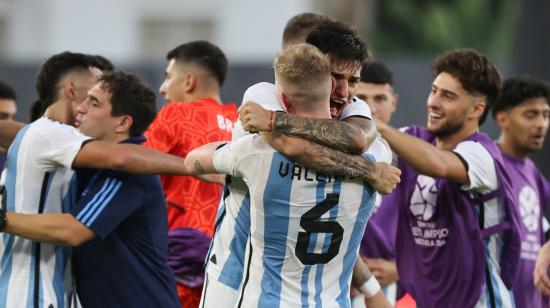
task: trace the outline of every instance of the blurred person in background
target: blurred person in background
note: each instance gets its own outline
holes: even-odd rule
[[[0,82],[0,120],[14,121],[17,110],[16,101],[16,94],[14,90],[7,84],[1,81]],[[0,148],[0,169],[4,168],[5,161],[7,153],[5,148]]]
[[[546,241],[545,233],[549,228],[544,214],[550,203],[550,186],[547,180],[528,155],[540,150],[543,146],[549,124],[550,106],[550,88],[548,84],[532,77],[522,76],[508,79],[503,83],[502,94],[496,102],[492,112],[496,122],[500,126],[501,133],[497,143],[503,155],[504,161],[513,183],[513,192],[518,202],[516,209],[521,217],[520,228],[522,242],[520,268],[513,290],[516,306],[537,308],[548,307],[549,299],[537,290],[533,281],[533,273],[537,256],[541,247]],[[546,269],[542,272],[547,275]]]

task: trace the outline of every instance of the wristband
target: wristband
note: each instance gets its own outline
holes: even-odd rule
[[[373,275],[360,287],[359,288],[360,292],[366,296],[367,298],[372,297],[381,290],[381,287],[377,280]]]

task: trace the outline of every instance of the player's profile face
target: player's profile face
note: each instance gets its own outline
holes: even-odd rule
[[[160,94],[164,97],[167,102],[174,101],[185,101],[184,96],[185,92],[181,69],[175,59],[171,59],[166,69],[165,74],[165,79],[162,84],[159,90]]]
[[[528,99],[514,107],[502,112],[503,119],[499,122],[503,131],[507,138],[517,149],[526,154],[540,150],[542,148],[549,125],[549,120],[550,108],[545,98],[541,97]]]
[[[110,137],[115,134],[115,129],[117,125],[119,117],[115,117],[111,115],[112,110],[111,99],[111,94],[108,88],[104,86],[102,82],[97,82],[88,92],[87,98],[77,107],[77,115],[75,123],[75,127],[79,129],[81,133],[94,138],[104,140],[109,140]]]
[[[335,81],[335,87],[331,93],[330,102],[330,109],[332,118],[337,118],[345,105],[349,103],[354,96],[355,96],[360,78],[361,65],[358,62],[357,65],[347,65],[331,60],[331,73]]]
[[[442,72],[437,76],[432,84],[429,96],[427,102],[428,115],[427,128],[430,132],[439,137],[449,136],[461,130],[464,126],[467,120],[470,109],[473,108],[473,97],[464,90],[459,80],[446,72]]]
[[[0,99],[0,120],[6,120],[13,121],[16,113],[17,112],[17,108],[14,100],[10,99]]]

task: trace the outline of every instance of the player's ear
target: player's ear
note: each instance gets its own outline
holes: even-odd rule
[[[129,132],[132,126],[133,122],[133,118],[129,115],[124,115],[119,117],[119,121],[117,127],[115,128],[115,132],[118,133],[125,133]]]
[[[281,94],[282,102],[286,110],[289,111],[291,110],[292,106],[291,102],[288,96],[283,92],[281,92]]]
[[[195,89],[197,85],[197,78],[193,73],[189,72],[186,75],[185,80],[184,91],[187,93],[192,93]]]

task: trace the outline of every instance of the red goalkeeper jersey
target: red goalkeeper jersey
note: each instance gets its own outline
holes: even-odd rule
[[[163,107],[144,135],[148,138],[145,145],[163,152],[184,157],[192,150],[207,143],[231,139],[231,131],[237,119],[237,113],[235,103],[222,104],[213,99],[203,99],[198,101],[188,102],[172,102]],[[168,223],[170,229],[185,227],[197,229],[212,237],[216,212],[221,195],[222,185],[202,181],[190,176],[160,176],[166,197],[168,212]]]

